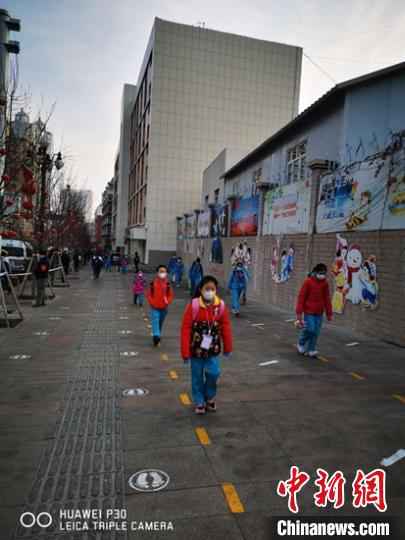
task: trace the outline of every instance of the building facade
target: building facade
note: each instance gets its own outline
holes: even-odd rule
[[[103,249],[108,252],[112,250],[112,244],[111,240],[112,236],[112,215],[113,193],[113,178],[107,185],[102,195],[102,223],[101,227],[102,229],[101,233]]]
[[[116,173],[116,195],[115,214],[114,235],[113,246],[114,250],[124,251],[125,249],[128,220],[128,189],[130,153],[130,126],[132,109],[136,93],[136,86],[129,84],[124,84],[121,102],[121,112],[118,167]]]
[[[137,84],[137,94],[132,112],[129,189],[129,251],[143,253],[146,261],[154,263],[166,257],[176,246],[176,231],[172,218],[200,205],[201,179],[203,170],[226,145],[242,154],[259,143],[269,133],[273,133],[297,114],[300,83],[302,50],[297,47],[274,43],[156,19],[152,31]]]
[[[220,239],[222,263],[214,259],[212,247],[219,239],[212,233],[209,239],[191,239],[184,224],[179,222],[178,251],[189,265],[197,253],[204,254],[204,269],[219,277],[224,286],[235,259],[235,253],[240,254],[249,267],[251,278],[249,287],[251,296],[262,302],[293,312],[299,287],[310,270],[319,262],[327,263],[336,325],[405,346],[405,174],[405,106],[402,98],[405,94],[405,62],[337,85],[328,93],[224,173],[224,188],[229,214],[228,234]]]

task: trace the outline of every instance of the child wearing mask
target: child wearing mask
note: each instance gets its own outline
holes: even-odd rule
[[[196,297],[187,306],[183,318],[181,332],[181,352],[184,363],[191,361],[192,395],[195,406],[195,413],[201,415],[209,411],[216,412],[216,404],[217,382],[220,375],[219,357],[222,344],[224,356],[228,357],[232,351],[232,334],[229,313],[223,301],[217,295],[218,282],[215,277],[205,276],[202,280],[196,293]]]
[[[246,269],[241,262],[238,262],[235,267],[232,271],[229,279],[228,288],[231,292],[232,307],[232,311],[235,316],[239,316],[240,312],[240,300],[242,295],[246,295],[247,284],[249,277]]]
[[[146,284],[146,280],[142,271],[138,271],[134,279],[133,286],[132,291],[133,289],[133,295],[134,305],[143,306],[144,300],[144,293]]]
[[[309,277],[306,278],[301,288],[298,296],[296,308],[297,320],[297,324],[301,329],[297,349],[300,354],[305,354],[311,357],[316,357],[318,353],[316,348],[322,325],[324,311],[328,320],[332,321],[332,308],[329,287],[326,279],[327,275],[327,268],[325,264],[320,263],[314,267]]]
[[[154,347],[160,345],[163,324],[168,312],[168,307],[172,302],[174,298],[173,291],[168,278],[168,268],[164,265],[159,265],[157,268],[157,274],[151,283],[147,291],[147,298],[151,308],[151,316],[153,340]]]

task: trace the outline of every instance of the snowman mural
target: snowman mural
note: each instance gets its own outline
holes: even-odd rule
[[[361,272],[363,257],[359,246],[353,244],[349,249],[346,260],[347,276],[346,296],[346,300],[356,305],[361,303],[363,298],[362,293],[363,288],[361,278]]]
[[[335,281],[335,288],[332,300],[333,312],[341,314],[344,312],[345,303],[348,301],[355,305],[361,305],[372,310],[378,308],[378,296],[379,290],[377,280],[377,272],[376,259],[375,255],[369,255],[366,259],[362,254],[361,249],[358,245],[354,244],[349,247],[346,239],[337,234],[337,242],[334,262],[332,266],[332,271]]]

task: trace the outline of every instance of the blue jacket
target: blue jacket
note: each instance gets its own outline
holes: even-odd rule
[[[244,268],[238,269],[234,268],[231,273],[228,284],[228,289],[241,289],[246,288],[249,278],[248,271]]]
[[[195,261],[194,261],[189,271],[189,279],[192,281],[197,281],[202,279],[204,274],[203,273],[203,268],[201,264]]]

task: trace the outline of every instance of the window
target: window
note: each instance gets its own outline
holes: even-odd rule
[[[214,191],[214,201],[215,205],[218,205],[219,201],[219,190],[220,192],[219,188]]]
[[[305,141],[297,145],[287,151],[287,175],[286,182],[287,184],[294,183],[301,180],[305,179],[306,161],[306,152],[307,142]]]

